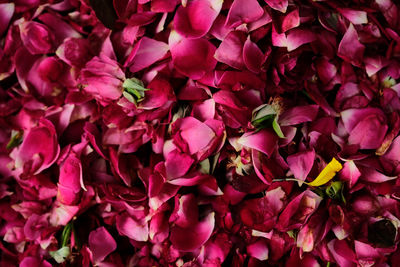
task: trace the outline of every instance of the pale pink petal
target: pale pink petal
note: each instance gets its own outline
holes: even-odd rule
[[[227,17],[226,25],[232,27],[236,27],[243,23],[247,23],[255,21],[261,17],[265,12],[256,0],[235,0],[232,4]]]
[[[95,230],[90,232],[89,237],[89,248],[93,254],[93,262],[96,263],[103,261],[107,256],[117,248],[117,244],[114,239],[104,227],[100,227]]]
[[[192,1],[189,1],[186,6],[180,6],[177,11],[174,17],[174,27],[177,32],[183,36],[187,38],[198,38],[204,36],[210,29],[214,21],[217,17],[222,7],[223,1],[221,0],[196,0]]]

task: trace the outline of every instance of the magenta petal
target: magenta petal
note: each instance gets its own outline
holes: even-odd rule
[[[2,3],[4,4],[0,4],[0,36],[2,36],[4,32],[5,32],[12,17],[14,13],[15,8],[15,4],[13,3]]]
[[[334,239],[328,243],[327,247],[338,265],[342,267],[351,267],[355,266],[356,258],[356,256],[354,252],[349,246],[345,240],[340,240]]]
[[[373,168],[366,167],[362,166],[359,166],[359,169],[361,173],[361,178],[359,179],[364,179],[362,180],[370,182],[375,183],[381,183],[392,180],[399,178],[396,176],[388,176],[378,171]]]
[[[22,143],[18,148],[17,153],[15,160],[16,167],[25,167],[35,161],[35,160],[40,158],[41,164],[36,166],[31,165],[31,171],[36,174],[47,168],[54,163],[58,156],[60,151],[60,148],[57,141],[57,137],[55,129],[53,125],[48,120],[42,119],[37,127],[33,128],[27,132]],[[39,139],[42,142],[38,142]]]
[[[242,136],[241,136],[237,142],[247,147],[255,149],[264,153],[268,156],[271,156],[277,144],[278,138],[276,134],[270,130],[269,130],[264,129],[257,132],[250,132],[246,133]]]
[[[141,242],[146,242],[148,239],[149,234],[148,223],[141,223],[135,220],[125,213],[125,214],[117,216],[116,221],[116,226],[119,233],[132,239]]]
[[[165,56],[169,49],[168,44],[146,37],[144,37],[138,41],[133,49],[133,51],[127,60],[125,64],[126,66],[130,66],[129,69],[132,73],[137,72],[145,68],[150,66],[154,63],[161,59]]]
[[[232,4],[227,17],[226,25],[232,27],[236,27],[243,23],[247,23],[255,21],[261,17],[265,12],[256,0],[235,0]]]
[[[75,204],[75,203],[79,198],[78,192],[79,193],[83,185],[82,168],[80,160],[75,155],[71,153],[67,159],[63,162],[60,168],[59,186],[58,199],[61,203],[69,205]],[[59,190],[62,188],[64,190]]]
[[[197,249],[201,247],[210,237],[213,231],[215,223],[215,217],[214,213],[209,213],[203,220],[187,228],[184,228],[177,226],[172,227],[171,232],[170,239],[173,247],[180,251],[192,251]]]
[[[310,151],[299,152],[295,154],[291,155],[287,157],[287,160],[289,167],[293,174],[296,179],[299,179],[304,181],[307,177],[313,166],[315,158],[315,151],[313,150],[308,150]]]
[[[184,153],[180,153],[178,150],[174,150],[168,154],[165,164],[167,177],[169,179],[178,178],[187,173],[194,161],[195,160],[188,155]]]
[[[287,34],[287,49],[289,52],[294,50],[302,45],[309,43],[315,40],[316,38],[315,34],[312,31],[304,29],[294,28],[296,29],[290,30]]]
[[[171,215],[170,220],[175,217],[177,218],[173,220],[174,224],[180,227],[185,228],[190,227],[198,222],[198,209],[196,197],[192,194],[188,194],[188,195],[181,196],[176,202],[176,208],[175,212]]]
[[[234,68],[243,69],[245,65],[244,64],[242,55],[243,53],[243,48],[246,38],[245,34],[241,31],[232,31],[226,36],[220,45],[217,49],[214,56],[218,61],[226,64]]]
[[[243,59],[244,63],[249,70],[255,73],[259,73],[261,70],[262,64],[263,64],[265,60],[263,52],[260,49],[255,43],[250,40],[250,37],[248,37],[244,44],[243,51]]]
[[[112,252],[117,248],[117,245],[114,239],[104,227],[100,227],[95,230],[90,232],[89,237],[89,247],[91,251],[93,254],[93,261],[94,263],[98,263],[102,261]]]
[[[193,79],[199,79],[203,77],[206,73],[213,70],[218,62],[214,59],[214,55],[216,50],[215,46],[205,39],[185,39],[180,36],[176,31],[171,31],[169,38],[169,44],[171,52],[173,62],[177,70],[183,74]]]
[[[356,183],[361,175],[361,173],[355,164],[354,161],[348,161],[344,163],[343,168],[339,173],[341,180],[347,181],[349,183],[349,187],[352,188]]]
[[[297,106],[289,109],[283,112],[280,116],[278,121],[280,126],[287,126],[294,125],[310,121],[313,121],[316,117],[318,113],[318,109],[319,109],[318,105],[309,105],[305,106]]]
[[[357,32],[354,27],[353,24],[350,24],[338,47],[338,55],[346,61],[356,66],[361,66],[362,64],[365,47],[365,46],[360,43],[359,41]]]
[[[380,253],[374,248],[370,245],[366,243],[356,240],[354,241],[355,251],[356,255],[359,260],[365,259],[367,260],[376,259],[381,257]]]
[[[265,0],[265,1],[270,7],[283,13],[285,13],[287,9],[288,5],[288,0]]]
[[[299,11],[297,8],[286,15],[283,20],[281,26],[282,32],[285,32],[289,30],[299,26],[300,24],[300,20]]]
[[[247,251],[249,255],[261,261],[264,261],[268,259],[268,256],[269,252],[268,247],[264,239],[261,239],[247,246]]]
[[[352,23],[357,25],[358,24],[364,24],[368,23],[367,14],[367,12],[358,10],[354,10],[349,8],[338,8],[338,11],[346,18]]]
[[[177,11],[174,18],[174,27],[177,32],[183,36],[187,38],[198,38],[204,36],[210,29],[214,21],[218,15],[222,7],[223,1],[221,0],[196,0],[192,1],[189,1],[186,7],[180,6]]]
[[[45,260],[34,257],[27,256],[29,257],[22,258],[24,259],[20,262],[19,267],[51,267],[52,265],[48,262]]]
[[[359,144],[361,149],[376,149],[380,147],[382,143],[388,128],[386,124],[386,117],[382,110],[375,108],[367,108],[363,109],[349,109],[341,112],[342,121],[345,128],[349,134],[348,140],[349,144]]]

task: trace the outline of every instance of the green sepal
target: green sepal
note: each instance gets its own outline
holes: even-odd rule
[[[22,131],[18,131],[12,130],[11,136],[10,140],[6,146],[6,149],[12,149],[12,148],[16,147],[22,143],[23,132]]]

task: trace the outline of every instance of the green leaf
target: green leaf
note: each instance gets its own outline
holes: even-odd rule
[[[70,239],[73,228],[73,221],[70,221],[64,228],[62,233],[61,236],[61,246],[63,247],[67,246],[68,243]]]
[[[279,116],[276,116],[272,123],[272,126],[277,135],[281,138],[285,138],[285,137],[280,127],[280,126],[277,121],[278,117]]]
[[[53,257],[56,262],[60,264],[61,263],[62,263],[67,259],[70,254],[70,248],[67,246],[63,246],[63,247],[56,251],[49,251],[50,256]]]
[[[145,91],[147,91],[150,89],[145,88],[143,82],[136,78],[129,78],[131,79],[126,79],[123,84],[124,91],[123,93],[124,97],[128,99],[128,100],[136,105],[136,104],[144,99],[145,95]]]
[[[6,149],[11,149],[15,147],[16,147],[22,143],[22,139],[23,133],[22,131],[18,131],[12,130],[11,136],[10,140],[6,146]]]

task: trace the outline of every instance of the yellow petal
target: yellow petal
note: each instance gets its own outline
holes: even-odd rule
[[[320,186],[325,184],[329,182],[336,174],[339,171],[343,168],[341,163],[339,162],[334,158],[328,164],[321,172],[317,177],[316,179],[309,183],[306,183],[310,186]]]

